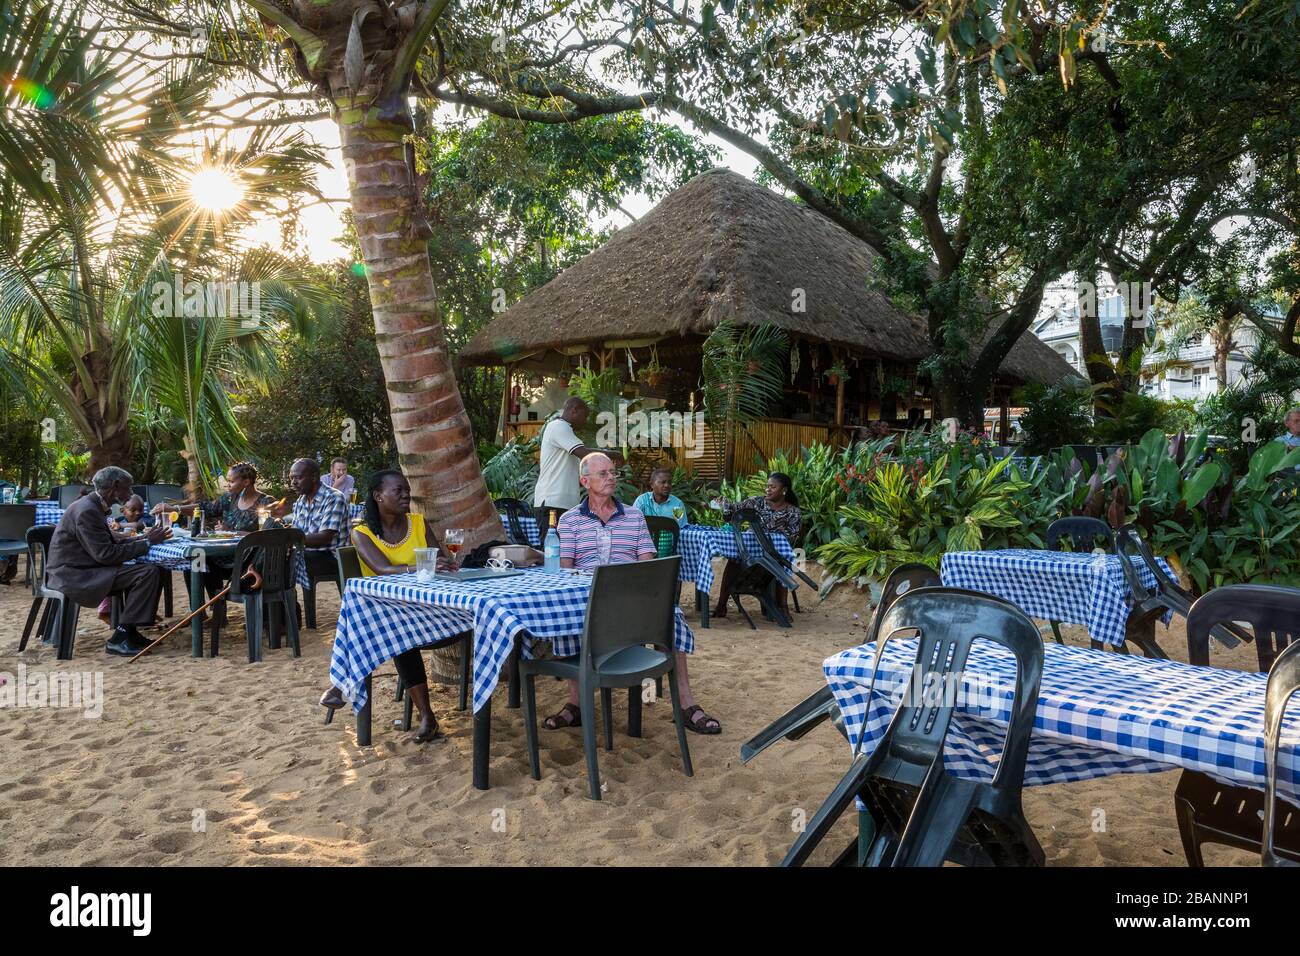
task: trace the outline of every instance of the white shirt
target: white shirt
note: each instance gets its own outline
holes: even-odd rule
[[[552,507],[571,508],[578,505],[580,498],[579,469],[580,460],[570,452],[582,444],[569,423],[561,418],[556,418],[545,425],[542,433],[539,475],[535,488],[533,503],[535,507],[545,504]]]

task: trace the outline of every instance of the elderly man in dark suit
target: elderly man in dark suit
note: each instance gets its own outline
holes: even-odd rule
[[[137,541],[118,541],[109,529],[107,520],[113,504],[126,502],[131,496],[132,476],[123,469],[110,466],[97,471],[92,480],[94,491],[66,508],[52,536],[47,572],[49,586],[62,592],[71,600],[84,607],[96,607],[106,596],[121,594],[125,602],[118,623],[105,647],[109,654],[132,656],[149,643],[138,632],[138,625],[153,624],[163,571],[159,566],[146,564],[126,565],[127,561],[141,557],[170,533],[157,524]]]

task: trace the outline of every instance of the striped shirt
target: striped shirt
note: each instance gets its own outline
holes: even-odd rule
[[[640,511],[613,499],[614,513],[606,523],[590,511],[589,502],[585,499],[580,505],[564,513],[559,519],[557,528],[560,539],[560,559],[572,559],[576,568],[590,568],[603,564],[613,564],[637,561],[641,555],[655,556],[657,552],[643,515]]]
[[[321,483],[310,500],[305,496],[299,496],[293,505],[292,525],[308,535],[328,530],[337,532],[328,547],[333,550],[345,544],[349,522],[349,513],[347,501],[342,494]]]

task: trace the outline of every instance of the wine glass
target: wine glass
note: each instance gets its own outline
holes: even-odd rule
[[[257,507],[257,524],[259,530],[265,528],[270,514],[269,506],[264,504]]]
[[[459,565],[459,552],[463,549],[465,538],[465,530],[457,528],[447,529],[444,535],[443,542],[446,549],[451,555],[454,561]]]

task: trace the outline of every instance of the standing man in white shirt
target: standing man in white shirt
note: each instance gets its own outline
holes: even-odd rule
[[[570,397],[564,403],[560,416],[547,423],[541,433],[540,467],[533,503],[541,537],[543,544],[549,525],[547,508],[569,509],[578,505],[580,498],[579,466],[581,459],[587,455],[599,452],[607,455],[617,467],[623,464],[623,456],[616,452],[585,446],[573,430],[584,426],[590,414],[589,406],[579,397]]]

